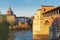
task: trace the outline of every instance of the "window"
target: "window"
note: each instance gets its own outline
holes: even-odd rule
[[[46,11],[45,7],[44,10],[45,11]]]
[[[37,17],[38,18],[40,18],[38,14]]]
[[[54,19],[53,15],[51,18],[52,19]]]

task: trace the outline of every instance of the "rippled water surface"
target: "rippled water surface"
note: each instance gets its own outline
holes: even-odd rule
[[[10,31],[9,34],[8,40],[32,40],[32,31],[30,30],[23,30],[21,31]]]
[[[48,40],[48,35],[32,35],[32,30],[24,30],[20,31],[14,30],[15,31],[10,31],[9,33],[8,40]]]

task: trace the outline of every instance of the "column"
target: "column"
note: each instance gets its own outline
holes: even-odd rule
[[[58,10],[58,15],[59,13],[59,8]]]

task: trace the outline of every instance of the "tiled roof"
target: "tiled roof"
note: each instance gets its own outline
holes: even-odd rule
[[[60,9],[60,6],[57,7],[52,9],[43,13],[42,14],[42,15],[50,12],[57,9]]]

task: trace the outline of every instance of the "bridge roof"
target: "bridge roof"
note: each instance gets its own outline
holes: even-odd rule
[[[44,14],[46,14],[57,9],[60,9],[60,6],[59,6],[57,7],[56,7],[50,10],[43,13],[42,12],[42,16]]]

